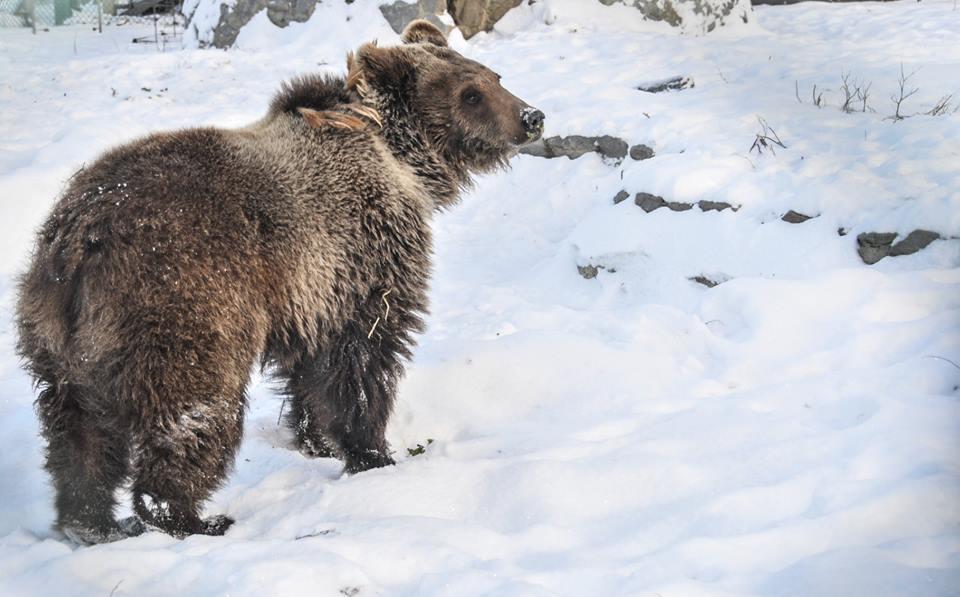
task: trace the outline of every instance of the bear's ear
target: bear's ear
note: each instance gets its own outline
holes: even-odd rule
[[[447,41],[441,30],[427,20],[419,19],[409,23],[402,34],[402,40],[406,43],[428,43],[442,47],[447,47]]]
[[[414,65],[402,46],[395,47],[381,48],[374,43],[366,43],[359,48],[355,54],[348,55],[348,73],[347,84],[348,88],[354,89],[361,95],[365,95],[368,87],[385,91],[390,89],[397,90],[403,89],[410,80],[415,76]]]

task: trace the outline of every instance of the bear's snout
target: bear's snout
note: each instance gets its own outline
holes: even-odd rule
[[[521,111],[521,123],[527,135],[527,143],[534,141],[540,138],[543,132],[545,115],[538,109],[528,106]]]

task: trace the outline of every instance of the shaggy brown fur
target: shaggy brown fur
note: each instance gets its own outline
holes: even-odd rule
[[[388,49],[365,45],[350,60],[350,85],[344,78],[309,76],[285,85],[262,120],[239,131],[205,128],[156,134],[110,151],[76,174],[39,233],[30,269],[20,280],[17,316],[20,355],[40,388],[37,408],[48,445],[46,467],[54,479],[58,528],[78,542],[101,542],[138,532],[143,526],[114,521],[114,489],[131,480],[135,511],[142,521],[175,535],[223,533],[232,521],[226,517],[200,518],[202,503],[224,480],[241,439],[246,389],[254,362],[272,366],[289,397],[289,421],[304,452],[342,457],[349,473],[393,463],[383,435],[399,379],[426,310],[431,247],[429,220],[434,210],[452,204],[472,173],[503,165],[515,146],[539,137],[544,116],[504,90],[493,72],[447,48],[441,33],[426,22],[416,22],[405,32],[405,45]]]

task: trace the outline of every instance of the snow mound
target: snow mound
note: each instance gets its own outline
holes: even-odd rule
[[[189,21],[183,45],[190,48],[213,46],[220,48],[240,46],[239,37],[251,37],[247,30],[252,28],[261,45],[281,46],[308,31],[329,35],[331,25],[336,26],[342,18],[351,23],[347,29],[356,36],[380,26],[386,20],[378,8],[382,5],[398,3],[385,0],[360,0],[342,5],[339,1],[257,0],[186,0],[183,10]],[[538,2],[525,2],[507,12],[495,25],[494,31],[501,34],[515,33],[541,24],[634,31],[671,30],[693,35],[708,33],[718,28],[736,28],[750,22],[752,9],[749,0],[542,0]],[[422,14],[429,17],[435,9],[440,13],[432,16],[453,25],[451,17],[442,10],[443,3],[401,0],[411,5],[411,10],[389,10],[393,16]],[[313,23],[308,29],[296,26],[304,23]],[[290,27],[300,32],[295,34],[287,32]],[[463,37],[458,29],[456,36]],[[469,13],[476,17],[476,10]],[[471,35],[475,32],[468,26]]]

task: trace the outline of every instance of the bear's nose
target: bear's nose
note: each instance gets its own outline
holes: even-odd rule
[[[542,132],[545,116],[542,111],[531,107],[526,107],[522,112],[521,117],[521,121],[524,128],[528,133],[538,133]]]

